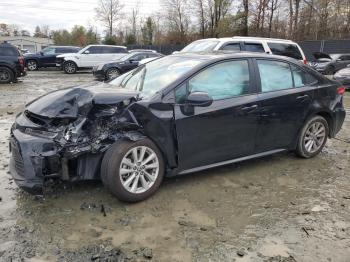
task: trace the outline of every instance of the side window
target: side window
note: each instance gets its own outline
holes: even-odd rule
[[[0,56],[19,56],[19,51],[17,51],[17,49],[13,47],[0,47]]]
[[[101,47],[97,46],[92,46],[87,49],[89,52],[89,54],[98,54],[102,53]]]
[[[349,55],[345,55],[343,56],[342,57],[341,55],[340,60],[345,61],[346,61],[350,60],[350,56]]]
[[[249,93],[249,68],[247,60],[235,60],[237,61],[232,61],[220,63],[212,66],[199,73],[189,80],[188,85],[189,92],[201,91],[206,92],[215,100],[230,98],[236,96],[247,94]]]
[[[257,52],[264,53],[265,51],[262,44],[260,43],[245,43],[244,46],[245,46],[245,50],[251,52]]]
[[[241,51],[240,44],[238,43],[229,43],[227,44],[221,48],[220,49],[220,50],[224,50],[237,51]]]
[[[57,49],[54,48],[46,48],[41,51],[46,55],[55,54],[55,50]]]
[[[124,48],[116,47],[110,47],[110,53],[126,53],[126,50]]]
[[[179,87],[176,89],[175,94],[175,99],[176,103],[181,104],[183,104],[185,101],[187,94],[187,89],[186,84],[187,83],[183,84]]]
[[[298,67],[293,65],[291,65],[292,72],[294,80],[294,86],[297,87],[301,87],[309,85],[312,85],[318,82],[318,81],[315,77],[310,74],[305,72]]]
[[[138,54],[140,55],[136,55],[131,58],[132,59],[135,61],[139,61],[147,57],[147,54]]]
[[[262,60],[258,59],[257,62],[259,70],[261,82],[261,92],[267,92],[280,90],[293,88],[293,82],[292,73],[290,67],[288,63],[276,61],[268,60]]]
[[[302,56],[297,46],[292,44],[274,43],[269,42],[268,45],[271,50],[273,54],[278,55],[285,56],[293,58],[300,60],[302,59]]]

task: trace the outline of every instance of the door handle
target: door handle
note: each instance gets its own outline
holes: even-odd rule
[[[309,95],[305,94],[306,95],[301,95],[296,98],[297,100],[301,100],[304,99],[309,98]]]
[[[256,109],[257,107],[258,109],[258,105],[251,105],[253,106],[242,107],[241,110],[244,111],[252,111]]]

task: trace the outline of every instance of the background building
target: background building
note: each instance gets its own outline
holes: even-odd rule
[[[41,51],[44,48],[48,46],[53,45],[53,40],[49,38],[44,38],[25,36],[0,36],[0,43],[5,42],[5,41],[19,47],[21,49],[26,49],[30,52],[33,53]]]

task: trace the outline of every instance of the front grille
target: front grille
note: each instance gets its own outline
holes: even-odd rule
[[[11,142],[11,149],[14,162],[16,171],[19,174],[17,175],[23,176],[24,174],[24,165],[23,160],[17,145],[15,141],[13,139]]]

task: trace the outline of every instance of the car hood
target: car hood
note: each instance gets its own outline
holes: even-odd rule
[[[94,82],[87,85],[83,85],[54,91],[40,97],[26,105],[26,110],[36,115],[48,118],[62,118],[75,119],[80,115],[87,115],[88,113],[94,105],[114,105],[127,100],[133,99],[138,100],[138,92],[124,89],[109,84]]]
[[[64,53],[66,54],[57,55],[56,57],[58,58],[62,58],[76,55],[79,53]]]
[[[321,52],[316,52],[314,53],[313,54],[313,55],[316,60],[321,59],[323,58],[332,60],[332,59],[329,54],[328,54]]]

